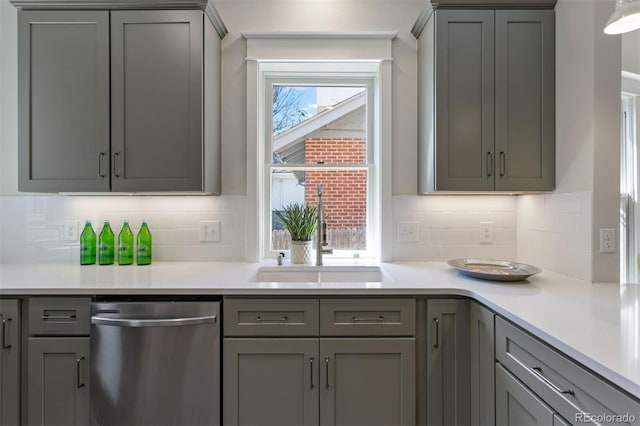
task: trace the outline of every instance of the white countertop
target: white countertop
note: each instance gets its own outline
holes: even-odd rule
[[[463,276],[443,263],[424,263],[388,263],[381,266],[382,282],[255,282],[259,264],[241,263],[158,263],[148,266],[84,266],[64,264],[0,264],[0,295],[167,295],[393,295],[453,295],[470,297],[484,304],[640,399],[640,284],[593,284],[563,275],[545,271],[523,282],[503,283],[477,280]]]

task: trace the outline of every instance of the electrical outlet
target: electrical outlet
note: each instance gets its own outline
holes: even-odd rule
[[[220,221],[199,221],[199,242],[216,242],[220,241]]]
[[[397,242],[418,242],[419,238],[418,233],[418,222],[399,222],[397,225]]]
[[[78,221],[74,220],[64,220],[63,237],[63,241],[78,241]]]
[[[616,242],[615,233],[615,229],[600,229],[600,253],[614,253],[615,251]]]
[[[494,222],[480,222],[480,244],[492,244],[494,241]]]

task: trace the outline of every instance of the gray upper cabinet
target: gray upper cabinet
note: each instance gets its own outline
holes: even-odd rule
[[[554,10],[437,9],[432,12],[430,3],[412,31],[418,38],[418,123],[419,192],[448,191],[524,191],[553,190],[555,183],[555,47]]]
[[[112,191],[199,191],[202,187],[202,64],[203,28],[201,11],[115,11],[111,13],[111,97],[112,153]]]
[[[19,10],[19,190],[27,192],[94,192],[111,191],[134,192],[198,192],[221,193],[220,164],[220,40],[227,32],[211,5],[184,1],[184,7],[195,7],[188,10],[71,10]],[[93,3],[87,0],[86,8],[124,7],[116,0]],[[36,7],[65,9],[66,2],[39,3]],[[31,3],[13,0],[17,7],[34,7]],[[159,6],[151,2],[144,2],[144,9]],[[197,9],[206,7],[207,14]]]
[[[495,189],[504,191],[553,190],[555,183],[555,19],[553,10],[496,10],[495,15],[495,161]]]
[[[109,60],[109,13],[105,11],[21,11],[18,18],[19,114],[19,190],[29,192],[91,191],[109,191],[109,184]]]
[[[0,324],[2,328],[0,334],[0,425],[7,426],[18,426],[20,422],[20,343],[21,339],[19,301],[17,300],[0,300]]]

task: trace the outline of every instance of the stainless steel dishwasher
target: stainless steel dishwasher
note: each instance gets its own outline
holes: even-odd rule
[[[102,426],[220,425],[220,349],[219,302],[173,301],[155,301],[151,302],[108,302],[92,304],[91,347],[91,425]]]

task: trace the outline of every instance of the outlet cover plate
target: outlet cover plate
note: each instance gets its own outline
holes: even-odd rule
[[[615,253],[616,249],[615,229],[600,229],[600,253]]]
[[[199,221],[199,242],[220,242],[220,221]]]
[[[480,244],[493,244],[494,240],[494,222],[480,222]]]

